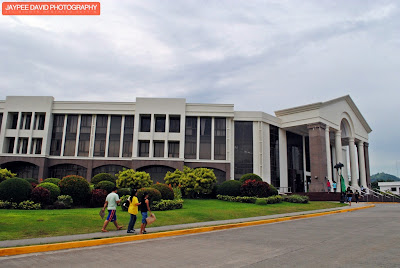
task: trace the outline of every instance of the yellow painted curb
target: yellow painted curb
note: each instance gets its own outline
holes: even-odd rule
[[[302,215],[271,219],[222,225],[203,227],[155,233],[140,235],[133,235],[120,237],[116,237],[92,240],[84,241],[67,242],[61,243],[28,246],[8,248],[4,248],[0,249],[0,256],[6,256],[23,254],[43,252],[77,248],[96,246],[103,245],[126,242],[159,238],[164,237],[177,236],[198,233],[242,227],[259,225],[301,219],[346,212],[375,207],[373,204],[368,206],[331,211]]]

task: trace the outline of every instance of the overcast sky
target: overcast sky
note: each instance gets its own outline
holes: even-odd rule
[[[400,104],[400,1],[359,0],[339,1],[324,0],[308,1],[258,1],[208,0],[188,1],[152,1],[120,1],[101,1],[101,16],[0,16],[0,99],[13,95],[41,95],[54,96],[57,101],[76,100],[135,101],[136,97],[181,97],[192,103],[226,103],[235,105],[235,110],[259,110],[274,115],[274,111],[301,105],[328,100],[349,94],[373,130],[370,136],[370,152],[371,174],[382,171],[400,176]]]

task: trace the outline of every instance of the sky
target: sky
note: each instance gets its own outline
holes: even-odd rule
[[[271,1],[199,0],[155,1],[120,0],[116,1],[101,1],[101,16],[0,16],[0,101],[8,96],[29,95],[54,96],[56,101],[82,100],[89,101],[123,101],[134,102],[137,97],[158,97],[185,98],[188,103],[218,103],[235,104],[235,110],[261,111],[274,115],[274,111],[317,102],[323,102],[349,94],[373,130],[369,136],[371,173],[384,172],[399,176],[400,168],[400,90],[400,1],[359,0],[337,1],[326,0],[304,1],[275,0]]]

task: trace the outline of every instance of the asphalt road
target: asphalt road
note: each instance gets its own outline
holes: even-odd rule
[[[352,267],[400,267],[400,204],[377,204],[375,208],[365,209],[351,212],[265,225],[239,228],[184,236],[132,242],[120,244],[34,254],[20,255],[8,257],[0,257],[0,267],[143,267]]]

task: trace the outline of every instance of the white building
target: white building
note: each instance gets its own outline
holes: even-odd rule
[[[368,135],[371,129],[350,97],[346,96],[334,100],[277,111],[274,116],[259,111],[235,111],[232,104],[202,104],[186,103],[185,99],[136,98],[136,102],[97,102],[55,101],[53,97],[26,97],[8,96],[5,101],[0,101],[0,165],[13,171],[20,177],[46,178],[77,174],[89,179],[101,172],[116,173],[124,167],[150,172],[153,181],[161,181],[168,170],[183,169],[183,166],[213,168],[219,182],[231,179],[237,179],[246,173],[255,173],[282,191],[302,192],[308,189],[307,179],[311,191],[326,191],[326,181],[339,180],[333,167],[337,162],[345,163],[344,175],[351,174],[352,186],[362,185],[369,186]]]
[[[388,191],[394,194],[400,195],[400,181],[397,181],[393,182],[378,182],[378,185],[380,189],[380,191],[386,192]]]

